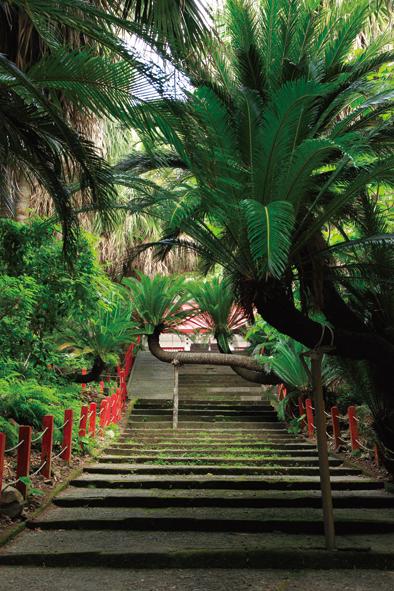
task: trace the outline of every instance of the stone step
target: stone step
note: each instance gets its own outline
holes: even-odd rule
[[[168,464],[177,464],[182,463],[191,464],[232,465],[259,466],[263,466],[265,463],[270,465],[273,464],[281,466],[319,466],[318,457],[304,457],[300,456],[288,457],[281,457],[270,455],[263,456],[245,457],[240,456],[231,458],[227,456],[189,456],[185,455],[175,456],[170,456],[159,454],[153,455],[130,455],[108,454],[100,456],[100,463],[114,463],[118,462],[123,463],[127,462],[138,463],[148,463],[162,461]],[[329,462],[331,466],[340,466],[343,462],[338,458],[330,458]]]
[[[317,450],[315,446],[302,440],[298,441],[294,439],[288,443],[278,442],[277,441],[268,443],[263,441],[257,442],[253,439],[246,443],[223,440],[221,439],[217,440],[201,441],[178,439],[173,438],[170,442],[168,439],[155,441],[155,447],[148,447],[151,445],[150,441],[129,439],[124,442],[118,441],[111,445],[111,449],[136,449],[156,451],[161,454],[165,449],[175,453],[179,451],[182,452],[189,450],[202,451],[202,450],[213,453],[219,451],[253,449],[257,453],[274,450],[277,453],[297,452],[302,450],[302,454],[317,454]]]
[[[191,459],[199,454],[203,457],[210,458],[221,457],[225,458],[226,454],[237,454],[240,459],[247,457],[251,459],[259,459],[265,456],[274,456],[278,459],[288,459],[301,457],[306,460],[317,461],[318,457],[317,451],[313,449],[288,449],[274,448],[270,449],[266,447],[256,448],[246,448],[212,446],[208,448],[206,446],[202,448],[198,446],[180,447],[165,445],[161,448],[148,448],[144,446],[133,446],[125,444],[115,444],[103,451],[107,455],[126,456],[131,457],[152,458],[163,457],[165,453],[170,458],[181,458],[183,457]],[[337,459],[338,464],[343,460]]]
[[[217,412],[232,414],[243,414],[260,413],[275,412],[274,408],[270,403],[254,404],[249,405],[241,404],[220,404],[194,403],[188,403],[181,400],[179,402],[179,410],[183,412],[195,413],[202,412],[209,414]],[[168,400],[166,404],[153,404],[143,403],[136,401],[133,407],[134,411],[143,412],[143,411],[156,412],[162,411],[165,412],[170,412],[173,408],[173,400]]]
[[[256,433],[248,434],[250,437],[239,435],[238,430],[234,433],[227,431],[225,435],[218,433],[209,434],[209,432],[198,436],[198,432],[192,433],[179,430],[175,433],[171,430],[162,432],[160,431],[148,431],[144,429],[139,430],[135,429],[133,431],[122,435],[117,441],[121,444],[137,441],[147,444],[147,443],[155,446],[161,444],[178,444],[183,445],[187,443],[191,443],[195,445],[209,445],[238,443],[243,441],[245,443],[258,443],[266,447],[271,447],[275,444],[280,445],[285,445],[298,440],[291,437],[277,434],[265,434],[260,431]]]
[[[104,488],[133,488],[138,487],[163,489],[170,488],[188,488],[197,489],[201,488],[234,489],[277,490],[320,490],[320,476],[271,476],[245,475],[241,476],[235,475],[194,475],[187,474],[183,475],[139,474],[104,474],[86,473],[71,481],[72,486],[94,486]],[[331,485],[333,490],[377,490],[383,488],[383,482],[357,476],[331,476]]]
[[[0,554],[0,565],[9,565],[57,567],[101,566],[119,568],[169,568],[277,568],[318,568],[373,568],[377,569],[392,568],[393,558],[391,549],[394,543],[394,534],[378,534],[337,536],[337,551],[326,552],[323,536],[295,535],[280,533],[209,532],[185,532],[107,530],[104,537],[102,530],[81,530],[76,537],[74,530],[33,530],[26,532],[7,546]]]
[[[244,396],[234,395],[233,399],[234,403],[239,401],[242,402],[248,401],[246,402],[252,402],[255,404],[260,402],[260,397],[249,394]],[[196,393],[194,396],[190,394],[186,396],[181,390],[179,394],[180,399],[187,403],[190,403],[194,401],[199,401],[203,398],[200,393]],[[210,396],[207,392],[205,399],[206,402],[214,402],[216,403],[225,401],[224,398],[216,393]]]
[[[16,566],[3,566],[1,573],[4,581],[12,581],[13,590],[23,590],[29,580],[29,591],[48,591],[48,587],[43,587],[43,581],[55,581],[57,591],[94,591],[98,590],[157,591],[219,591],[218,582],[220,578],[221,590],[254,591],[270,590],[291,591],[329,591],[333,589],[354,590],[355,573],[352,569],[332,570],[320,573],[315,570],[289,570],[285,566],[280,571],[269,569],[236,569],[228,568],[214,569],[210,568],[202,569],[187,568],[177,569],[127,568],[114,569],[109,567],[94,566],[94,568],[81,566],[74,569],[71,565],[61,569],[61,577],[59,577],[59,569],[55,567],[42,567],[28,566],[23,568]],[[374,588],[384,591],[392,591],[392,575],[389,571],[364,570],[357,575],[357,591],[369,591]]]
[[[252,393],[261,397],[262,391],[260,386],[245,382],[241,379],[237,380],[230,376],[228,377],[222,376],[219,381],[216,376],[213,380],[212,376],[190,376],[180,375],[179,384],[179,388],[184,389],[187,394],[192,394],[196,392],[202,393],[206,390],[212,390],[218,393],[222,393],[226,396],[230,396],[234,393],[236,395]]]
[[[180,400],[179,403],[179,408],[182,410],[205,410],[214,412],[215,411],[234,411],[249,412],[269,410],[273,410],[272,404],[268,401],[261,401],[258,403],[251,401],[238,402],[230,401],[228,402],[224,401],[220,402],[210,401],[196,401],[188,402]],[[173,405],[172,400],[158,401],[138,400],[135,404],[134,409],[171,409]]]
[[[250,421],[277,419],[277,414],[275,410],[241,411],[214,410],[200,409],[196,410],[186,409],[179,409],[179,417],[183,420],[201,421],[204,420],[232,420],[249,422]],[[137,408],[132,411],[131,420],[160,420],[172,419],[173,413],[172,409],[157,409]],[[140,417],[148,417],[145,419]]]
[[[275,421],[268,421],[254,422],[256,421],[245,422],[243,419],[239,421],[235,420],[218,420],[214,423],[203,421],[185,420],[180,416],[178,426],[178,430],[190,429],[203,430],[211,430],[216,428],[220,425],[220,430],[234,429],[263,430],[269,432],[273,431],[277,432],[288,433],[283,423]],[[163,421],[161,416],[157,421],[149,419],[145,421],[140,419],[138,420],[132,416],[126,426],[125,433],[132,429],[136,428],[140,429],[144,428],[149,429],[167,429],[172,427],[172,419]]]
[[[199,384],[182,384],[180,381],[179,388],[179,398],[186,401],[195,400],[217,400],[224,401],[228,400],[237,401],[261,401],[261,389],[255,388],[236,386],[231,386],[230,384],[217,386],[213,383]]]
[[[274,460],[271,465],[253,466],[220,465],[170,464],[166,464],[163,460],[163,464],[117,463],[112,462],[91,464],[87,465],[84,469],[84,473],[101,474],[124,474],[161,475],[165,474],[174,475],[188,475],[192,474],[211,475],[265,475],[282,477],[286,475],[293,476],[319,476],[319,466],[312,466],[294,465],[288,466],[276,465]],[[342,467],[331,467],[330,472],[331,476],[343,476],[360,474],[360,470],[354,468]],[[119,459],[115,457],[115,462]]]
[[[276,413],[268,415],[260,416],[252,415],[244,416],[217,414],[207,416],[202,413],[192,416],[181,413],[179,413],[178,418],[179,426],[184,426],[185,424],[196,425],[206,424],[214,422],[221,425],[224,423],[237,424],[248,426],[250,424],[266,425],[272,428],[279,422]],[[172,412],[165,414],[137,414],[133,412],[127,424],[132,426],[142,422],[151,425],[151,423],[159,422],[164,425],[172,427],[172,421],[173,417]]]
[[[291,534],[324,534],[321,509],[307,508],[242,508],[204,507],[124,508],[92,507],[78,507],[70,508],[56,507],[27,522],[28,527],[32,529],[75,529],[80,530],[89,529],[100,530],[104,529],[143,530],[230,532],[281,532]],[[394,509],[387,509],[384,513],[376,509],[354,509],[351,513],[346,509],[335,509],[335,524],[336,534],[346,534],[350,531],[354,534],[394,533]]]
[[[184,488],[166,490],[151,488],[113,488],[69,487],[58,495],[54,500],[55,505],[65,507],[83,506],[102,507],[238,507],[246,508],[251,507],[269,508],[274,507],[280,508],[305,507],[321,509],[321,490],[304,490],[292,491],[286,490],[274,491],[240,489],[212,489],[208,488],[195,490]],[[387,493],[382,489],[376,490],[333,490],[333,502],[334,508],[365,508],[394,509],[394,496]]]
[[[188,426],[181,426],[177,429],[159,427],[151,428],[151,425],[127,427],[122,434],[122,438],[135,434],[142,437],[147,436],[153,437],[192,438],[197,438],[206,437],[221,439],[226,439],[249,440],[253,438],[262,439],[272,437],[290,441],[294,440],[294,436],[290,435],[287,430],[280,427],[274,429],[262,428],[253,429],[251,428],[236,428],[228,426],[225,430],[214,425],[209,429],[204,422],[204,429],[192,428]]]

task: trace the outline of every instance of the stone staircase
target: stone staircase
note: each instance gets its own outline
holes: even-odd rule
[[[338,550],[327,554],[324,547],[317,448],[302,438],[289,434],[268,401],[262,399],[261,387],[252,387],[226,369],[206,367],[188,369],[181,375],[180,390],[179,429],[172,431],[171,400],[146,398],[137,401],[120,438],[109,447],[58,495],[50,508],[28,524],[30,529],[0,552],[0,564],[55,567],[82,566],[129,568],[289,568],[388,568],[394,566],[394,497],[384,491],[383,483],[364,476],[356,469],[343,464],[334,456],[330,460]]]

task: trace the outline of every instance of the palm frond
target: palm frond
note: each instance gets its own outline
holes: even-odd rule
[[[283,273],[287,263],[287,259],[291,243],[291,238],[294,222],[294,211],[291,203],[284,201],[274,201],[265,206],[254,200],[242,200],[241,205],[245,215],[250,246],[251,253],[261,276],[269,272],[276,278],[280,278]]]

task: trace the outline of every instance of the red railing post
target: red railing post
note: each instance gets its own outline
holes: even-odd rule
[[[117,423],[118,417],[118,388],[113,395],[114,402],[113,411],[113,422],[116,423]]]
[[[64,424],[63,431],[62,448],[62,452],[61,457],[65,462],[70,463],[71,459],[72,447],[73,420],[73,409],[66,409],[64,413]]]
[[[117,422],[119,422],[121,417],[122,407],[122,397],[121,388],[118,388],[116,394],[116,398],[117,404],[116,406],[117,410],[116,414]]]
[[[3,479],[4,471],[4,466],[6,442],[6,436],[4,433],[0,432],[0,493],[1,495]]]
[[[127,393],[126,377],[126,373],[125,369],[122,369],[120,373],[120,386],[122,398],[123,405],[124,404],[126,403]]]
[[[120,387],[118,397],[119,402],[118,403],[118,421],[122,420],[121,419],[124,405],[125,404],[123,396],[122,390]]]
[[[380,452],[379,448],[377,444],[375,444],[373,449],[374,451],[374,460],[376,465],[379,466],[381,465],[381,461]]]
[[[121,397],[120,388],[118,388],[116,392],[116,422],[119,422],[120,418],[121,410]]]
[[[18,481],[15,486],[26,499],[28,486],[19,480],[20,477],[28,477],[30,472],[30,458],[31,450],[32,428],[31,426],[20,425],[19,430],[19,442],[20,446],[18,447],[17,458],[16,477]]]
[[[82,376],[87,375],[87,370],[88,369],[84,368],[82,370]],[[86,388],[86,383],[82,383],[81,386],[82,386],[82,390]]]
[[[105,424],[106,428],[110,423],[111,403],[111,397],[109,396],[104,400],[106,400],[105,417]]]
[[[95,402],[91,402],[89,406],[89,424],[88,431],[90,436],[95,437],[96,433],[96,421],[97,409],[97,405]]]
[[[314,435],[314,421],[313,408],[311,398],[310,400],[309,398],[305,400],[305,407],[307,419],[308,437],[313,439]]]
[[[339,411],[336,405],[331,408],[332,430],[333,434],[334,448],[337,449],[339,448],[342,442],[341,437],[339,419]]]
[[[113,399],[112,395],[111,395],[107,397],[107,414],[106,412],[107,419],[106,424],[107,426],[111,424],[112,420],[112,413]]]
[[[107,404],[107,400],[103,399],[100,404],[100,409],[99,430],[99,434],[102,435],[106,426],[106,422]]]
[[[89,410],[87,405],[85,405],[81,407],[81,411],[79,429],[79,437],[85,437],[86,435],[87,427],[87,423]]]
[[[105,384],[103,380],[102,379],[99,383],[100,393],[103,394],[104,392]]]
[[[356,411],[356,407],[352,405],[348,407],[349,430],[350,434],[351,443],[352,451],[356,451],[360,449],[359,440],[359,435],[357,421]]]
[[[126,353],[125,358],[125,370],[126,378],[128,378],[132,369],[134,361],[134,350],[135,346],[133,342],[129,347]]]
[[[111,397],[111,423],[116,423],[116,393],[113,393]]]
[[[298,400],[298,406],[299,416],[301,417],[305,415],[305,406],[302,397],[299,397]],[[300,422],[301,429],[304,429],[306,424],[305,419],[302,419]]]
[[[51,461],[53,442],[54,419],[53,415],[45,415],[42,419],[42,427],[45,432],[42,437],[41,448],[41,464],[44,464],[41,470],[41,474],[46,478],[50,478],[51,474]]]

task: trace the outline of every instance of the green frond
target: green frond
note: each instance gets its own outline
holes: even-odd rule
[[[344,2],[337,12],[338,18],[335,19],[335,29],[331,29],[331,34],[325,45],[325,68],[329,77],[337,73],[342,70],[342,65],[346,62],[351,51],[356,37],[362,30],[368,15],[368,0],[361,0],[356,7],[349,11]],[[334,10],[332,15],[336,16]]]
[[[246,319],[245,314],[242,309],[236,306],[234,302],[235,299],[234,294],[230,281],[225,278],[214,277],[209,280],[195,282],[188,285],[189,291],[196,302],[200,311],[199,317],[203,317],[206,324],[211,330],[219,345],[223,351],[227,351],[233,334],[245,323]]]
[[[67,51],[66,49],[59,48],[44,57],[29,70],[28,75],[37,87],[50,92],[57,91],[62,91],[62,95],[70,102],[82,109],[120,120],[125,124],[129,123],[139,116],[138,111],[134,108],[140,98],[148,99],[146,91],[141,98],[139,92],[135,92],[133,86],[136,76],[136,70],[130,62],[123,60],[114,60],[105,55],[95,55],[92,51],[84,50]]]
[[[168,43],[172,50],[191,45],[198,46],[204,42],[209,34],[209,29],[211,18],[210,3],[202,0],[125,0],[123,12],[123,18],[132,17],[132,21],[144,27],[162,43]]]
[[[366,167],[360,171],[352,182],[342,185],[334,199],[331,199],[330,203],[326,205],[323,211],[314,222],[310,224],[303,234],[302,238],[296,248],[299,248],[316,232],[320,230],[324,224],[325,220],[334,218],[339,215],[345,206],[350,202],[354,201],[359,195],[363,193],[372,185],[378,183],[386,184],[389,187],[394,186],[394,156],[390,156],[389,158],[383,159],[368,167]]]
[[[132,310],[131,305],[123,299],[121,293],[111,293],[107,304],[101,303],[95,316],[85,319],[80,323],[71,318],[66,321],[65,326],[55,337],[60,351],[70,350],[76,355],[82,355],[90,353],[100,357],[105,361],[110,356],[121,353],[126,346],[133,342],[137,342],[137,337],[140,333],[137,325],[131,320]]]
[[[230,36],[231,48],[234,53],[233,61],[236,71],[239,84],[259,92],[264,92],[265,82],[262,59],[259,50],[261,43],[259,24],[259,14],[255,3],[250,0],[229,0],[226,4],[226,11],[228,22],[228,27]]]
[[[190,296],[186,288],[183,278],[177,278],[157,275],[152,279],[147,276],[140,273],[137,278],[124,278],[122,283],[128,290],[132,307],[132,315],[133,321],[140,327],[142,334],[152,334],[156,328],[167,329],[174,329],[187,318],[192,317],[195,312],[190,306],[184,307],[189,303]]]
[[[288,255],[291,244],[291,239],[294,223],[294,210],[291,203],[284,201],[278,201],[272,202],[265,206],[254,200],[249,199],[241,201],[241,206],[245,216],[250,247],[251,254],[258,269],[259,276],[262,276],[268,272],[277,278],[280,278],[286,267]]]
[[[263,198],[275,196],[280,199],[281,197],[277,192],[277,181],[291,162],[292,154],[297,145],[307,136],[314,119],[314,106],[318,98],[327,92],[328,86],[301,78],[282,85],[279,90],[272,94],[271,100],[263,114],[263,122],[260,130],[262,149],[262,153],[259,180],[259,184]]]

